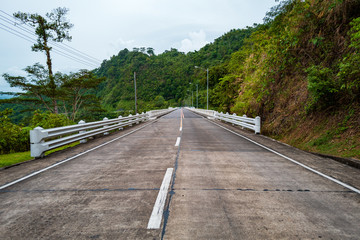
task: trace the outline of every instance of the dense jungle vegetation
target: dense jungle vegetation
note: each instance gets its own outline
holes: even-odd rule
[[[134,71],[137,81],[138,108],[140,112],[157,108],[191,105],[206,109],[206,69],[209,68],[209,108],[220,111],[247,115],[253,117],[257,115],[262,117],[262,133],[305,150],[346,157],[360,158],[360,19],[360,0],[286,0],[271,9],[264,18],[264,23],[243,29],[234,29],[197,51],[185,54],[174,48],[157,55],[151,47],[145,48],[124,49],[108,60],[104,60],[100,67],[92,72],[97,76],[106,78],[97,86],[96,95],[101,104],[96,109],[96,116],[131,113],[134,109]],[[80,112],[75,121],[88,117]],[[22,119],[24,125],[29,125],[30,117]]]

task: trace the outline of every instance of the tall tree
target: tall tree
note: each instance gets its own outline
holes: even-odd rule
[[[57,8],[50,13],[46,13],[46,18],[38,14],[34,14],[19,12],[13,15],[24,23],[33,26],[35,29],[35,33],[37,36],[37,42],[32,47],[32,51],[39,52],[45,52],[47,61],[46,61],[48,73],[48,80],[46,83],[48,90],[48,97],[52,98],[53,112],[58,114],[58,107],[56,97],[58,95],[57,86],[55,81],[53,72],[52,67],[52,61],[50,53],[52,48],[48,45],[50,41],[59,42],[66,40],[70,41],[73,38],[69,35],[69,31],[73,25],[68,22],[65,17],[69,9],[63,8]],[[16,86],[14,81],[13,84],[9,83]],[[18,86],[22,88],[22,85]]]

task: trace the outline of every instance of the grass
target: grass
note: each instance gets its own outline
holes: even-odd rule
[[[33,159],[30,155],[30,151],[26,151],[28,152],[22,152],[7,154],[0,155],[0,168],[16,164],[22,162],[27,161]]]
[[[330,130],[322,131],[322,133],[318,134],[308,132],[308,136],[307,139],[311,139],[306,141],[302,138],[291,141],[287,141],[287,143],[296,147],[307,151],[336,156],[340,157],[360,159],[360,144],[359,140],[360,138],[359,134],[352,135],[348,136],[343,136],[344,129],[340,128]]]
[[[284,131],[275,137],[281,141],[303,150],[318,153],[340,157],[351,158],[360,160],[360,128],[358,122],[358,118],[360,111],[360,107],[354,103],[355,104],[339,109],[335,110],[329,113],[319,112],[314,113],[311,115],[305,115],[306,117],[298,121],[298,123],[292,123],[292,128],[288,131]]]
[[[0,168],[10,166],[19,163],[27,161],[32,159],[34,158],[30,156],[30,151],[26,151],[28,152],[20,152],[16,153],[4,154],[0,155]],[[77,142],[57,148],[49,151],[45,153],[46,156],[52,153],[63,150],[68,148],[73,147],[79,144],[79,142]]]

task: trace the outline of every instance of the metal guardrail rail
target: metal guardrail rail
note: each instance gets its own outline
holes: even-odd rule
[[[110,119],[105,118],[101,121],[86,123],[82,121],[75,125],[46,129],[41,128],[43,127],[37,127],[30,131],[30,148],[32,157],[42,157],[46,151],[53,149],[78,141],[82,143],[86,142],[86,139],[93,136],[101,134],[107,135],[111,131],[117,129],[122,130],[126,126],[130,126],[164,115],[174,110],[174,108],[168,108],[170,109],[154,110],[149,112],[126,117],[119,116],[117,119]]]
[[[200,109],[192,108],[186,108],[188,109],[195,112],[208,116],[208,117],[227,122],[232,124],[235,125],[241,126],[248,129],[256,131],[255,132],[255,134],[259,134],[261,129],[261,119],[258,115],[256,118],[249,118],[245,116],[247,115],[241,116],[237,116],[234,112],[233,116],[228,113],[225,113],[227,114],[216,112],[218,111]]]
[[[167,109],[154,110],[147,112],[149,114],[149,118],[152,119],[154,119],[158,117],[166,114],[170,112],[175,110],[177,108],[171,108],[171,107]]]

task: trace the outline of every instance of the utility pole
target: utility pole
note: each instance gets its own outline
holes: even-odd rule
[[[196,84],[196,108],[198,108],[198,84]]]
[[[193,107],[193,90],[192,92],[191,103],[191,107]]]
[[[209,99],[209,92],[208,94],[209,90],[209,68],[206,69],[198,66],[195,66],[195,68],[199,68],[205,70],[206,70],[207,76],[207,109],[208,111]]]
[[[209,69],[208,68],[206,69],[207,75],[207,109],[208,111],[209,99],[209,93],[208,95],[209,87]]]
[[[134,80],[135,94],[135,114],[137,114],[137,96],[136,81],[136,72],[134,72]]]

